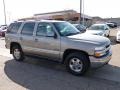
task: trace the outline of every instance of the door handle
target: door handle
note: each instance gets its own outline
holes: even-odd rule
[[[38,42],[38,40],[39,39],[35,38],[35,42]]]

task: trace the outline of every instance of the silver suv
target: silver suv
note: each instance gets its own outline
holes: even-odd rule
[[[5,42],[6,40],[6,48],[10,49],[10,53],[13,54],[14,59],[18,61],[22,61],[24,59],[25,55],[32,55],[37,56],[51,60],[53,60],[64,63],[66,66],[68,71],[75,75],[83,75],[91,67],[97,67],[108,63],[111,58],[112,53],[111,52],[110,40],[104,37],[100,36],[84,34],[80,34],[80,32],[71,24],[67,22],[63,21],[43,20],[41,21],[24,21],[11,23],[6,33]]]

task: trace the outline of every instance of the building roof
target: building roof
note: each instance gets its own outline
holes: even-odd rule
[[[87,19],[91,19],[93,18],[89,16],[84,14],[81,14],[74,10],[66,10],[62,11],[50,12],[46,13],[34,14],[34,16],[26,18],[20,19],[18,20],[25,20],[25,19],[29,20],[33,19],[38,20],[42,19],[40,20],[45,19],[54,20],[52,19],[59,20],[63,20],[61,19],[65,20],[69,20],[67,19],[71,20],[77,18],[79,19],[80,17],[80,15],[85,18]]]
[[[65,13],[69,13],[73,12],[74,13],[78,13],[74,10],[63,10],[61,11],[52,12],[44,13],[34,14],[34,16],[42,15],[53,14]]]

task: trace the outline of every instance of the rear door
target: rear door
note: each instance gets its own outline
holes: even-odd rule
[[[19,37],[21,45],[24,52],[30,53],[34,53],[34,47],[35,43],[34,42],[33,43],[34,39],[33,33],[35,28],[35,22],[28,22],[24,23],[24,24],[21,30],[20,35],[20,39]]]

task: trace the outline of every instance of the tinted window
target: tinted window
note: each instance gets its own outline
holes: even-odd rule
[[[53,33],[53,29],[51,25],[46,23],[39,23],[37,29],[36,36],[46,36],[52,33]]]
[[[19,23],[14,23],[10,24],[10,26],[8,28],[7,32],[12,33],[17,33],[17,32],[19,29],[21,25],[21,22],[17,22]]]
[[[31,23],[25,23],[22,30],[21,34],[26,35],[33,35],[33,32],[35,24],[34,22],[29,22]]]

